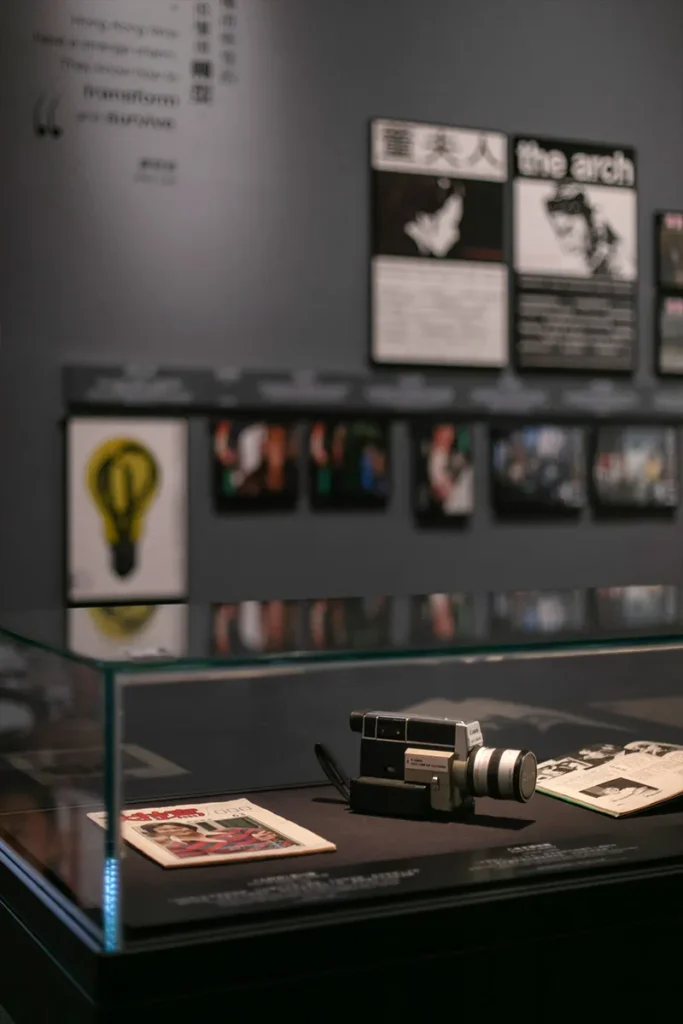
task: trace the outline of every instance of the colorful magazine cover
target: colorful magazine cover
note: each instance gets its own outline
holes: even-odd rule
[[[164,867],[178,867],[335,851],[335,845],[306,829],[244,799],[226,802],[132,809],[121,812],[121,835],[125,841]],[[106,812],[92,812],[87,816],[102,828],[106,827]]]

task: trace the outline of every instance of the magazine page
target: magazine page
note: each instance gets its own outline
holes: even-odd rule
[[[178,867],[335,851],[336,846],[308,830],[244,799],[224,802],[134,809],[123,812],[121,816],[121,835],[125,841],[164,867]],[[106,827],[107,812],[92,812],[87,816],[102,828]]]
[[[631,814],[683,794],[683,747],[679,745],[646,741],[634,741],[623,746],[612,744],[599,744],[586,747],[566,756],[541,763],[538,768],[537,791],[616,817]]]

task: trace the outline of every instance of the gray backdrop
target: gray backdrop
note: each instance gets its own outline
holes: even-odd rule
[[[652,214],[657,207],[683,207],[683,7],[678,0],[366,0],[237,0],[237,84],[223,87],[210,111],[182,104],[173,136],[136,128],[100,127],[77,123],[84,79],[65,71],[64,54],[33,36],[79,11],[111,14],[129,0],[5,0],[0,8],[2,167],[0,206],[0,466],[0,600],[4,606],[45,606],[59,601],[62,593],[62,496],[60,367],[69,362],[120,362],[356,370],[367,365],[368,119],[381,115],[635,145],[639,157],[641,261],[640,376],[652,373]],[[417,532],[411,521],[405,424],[394,427],[395,489],[387,514],[312,515],[305,506],[290,516],[218,519],[211,511],[205,426],[192,424],[191,515],[191,592],[194,600],[455,589],[678,581],[681,575],[681,516],[670,522],[595,523],[588,512],[579,523],[496,525],[488,506],[485,432],[477,434],[478,509],[470,530],[450,534]],[[36,139],[31,122],[33,104],[40,94],[60,95],[63,138]],[[134,182],[135,165],[142,155],[178,161],[175,186]],[[189,0],[138,0],[133,6],[142,21],[190,4]]]

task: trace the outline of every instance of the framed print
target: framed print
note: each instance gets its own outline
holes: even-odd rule
[[[679,498],[678,441],[676,428],[668,426],[603,426],[597,429],[592,468],[593,493],[596,505],[600,510],[671,511],[677,507]]]
[[[302,650],[302,602],[278,600],[262,601],[251,600],[237,603],[218,604],[213,606],[212,621],[212,654],[224,656],[259,653],[282,653]]]
[[[656,283],[659,289],[677,291],[683,293],[683,212],[671,211],[665,211],[656,215],[655,222],[656,237],[655,241],[656,263]]]
[[[638,274],[636,157],[633,148],[563,141],[525,136],[514,140],[513,227],[515,287],[514,311],[516,360],[520,368],[538,368],[550,370],[632,371],[635,367],[637,345],[637,280]]]
[[[185,604],[143,604],[139,605],[108,605],[68,608],[68,644],[76,653],[93,658],[108,660],[124,660],[134,657],[185,657],[188,649],[188,610]]]
[[[238,419],[213,422],[211,430],[214,500],[215,508],[221,512],[254,509],[284,509],[296,507],[298,495],[299,457],[298,429],[295,424],[281,421],[257,421]]]
[[[679,295],[659,292],[657,298],[657,307],[656,311],[657,321],[656,328],[657,368],[660,373],[666,375],[683,375],[683,292]]]
[[[375,363],[452,366],[501,367],[508,363],[508,272],[504,252],[505,184],[508,178],[507,138],[503,133],[393,120],[374,120],[371,126],[372,201],[372,307],[371,356]]]
[[[491,460],[493,501],[495,509],[501,513],[534,512],[553,514],[576,514],[586,503],[585,432],[579,427],[539,424],[496,428],[491,428]]]
[[[343,420],[321,420],[311,425],[309,436],[310,496],[312,507],[319,509],[349,509],[382,508],[386,506],[390,488],[389,443],[389,423],[374,419],[347,419]]]
[[[475,502],[473,450],[473,430],[471,426],[443,420],[429,422],[416,422],[413,429],[414,461],[414,508],[417,522],[422,525],[446,525],[473,515]]]
[[[67,600],[73,604],[171,600],[184,598],[187,592],[187,425],[183,420],[139,418],[74,417],[68,421],[66,460],[67,484]]]
[[[587,627],[586,592],[579,589],[572,590],[495,592],[491,594],[491,628],[494,636],[507,637],[545,636],[580,632]]]

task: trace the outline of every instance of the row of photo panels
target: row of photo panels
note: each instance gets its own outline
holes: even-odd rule
[[[490,645],[567,637],[595,637],[649,630],[674,634],[683,628],[683,591],[675,585],[655,585],[556,590],[498,591],[487,593],[432,593],[419,596],[251,601],[207,606],[200,637],[193,640],[192,652],[201,656],[226,658],[293,652],[324,652],[425,649],[464,645]],[[188,605],[178,603],[74,607],[68,610],[68,644],[80,654],[98,658],[128,658],[143,650],[146,657],[185,657],[190,650]]]
[[[189,468],[187,421],[176,419],[92,417],[70,419],[67,434],[67,599],[70,604],[143,600],[177,600],[187,597]],[[598,514],[671,515],[679,503],[678,429],[670,426],[616,425],[593,427],[519,423],[489,428],[490,499],[498,515],[576,516],[591,501]],[[305,424],[284,418],[277,420],[222,420],[211,423],[207,441],[214,505],[218,514],[295,511],[306,481],[312,509],[349,511],[387,508],[392,488],[391,420],[361,418],[321,419]],[[462,525],[475,514],[475,425],[443,419],[412,421],[412,505],[419,526]]]
[[[591,501],[600,509],[647,511],[672,510],[678,505],[678,452],[676,428],[663,426],[604,426],[594,431],[586,427],[543,424],[518,424],[490,428],[490,464],[493,506],[500,512],[534,510],[572,514]],[[213,435],[214,499],[219,512],[269,506],[295,508],[300,495],[301,433],[297,424],[232,421],[216,424]],[[385,508],[391,492],[390,423],[377,420],[321,420],[310,425],[306,447],[309,498],[313,508]],[[446,420],[412,423],[413,505],[418,522],[446,522],[473,515],[475,508],[474,425]]]

